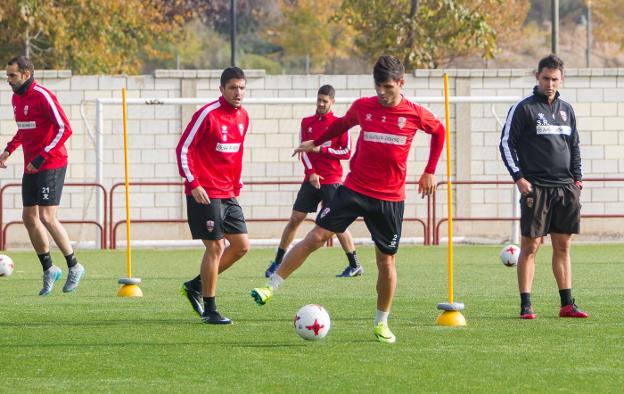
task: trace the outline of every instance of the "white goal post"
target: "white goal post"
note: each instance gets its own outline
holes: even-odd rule
[[[122,103],[122,98],[99,98],[83,101],[83,103],[95,103],[95,109],[95,161],[96,165],[95,182],[103,185],[105,172],[104,159],[105,135],[104,129],[105,113],[105,106],[115,105],[119,107]],[[149,98],[126,98],[127,106],[192,105],[202,105],[214,101],[217,97],[197,98],[164,98],[153,97]],[[501,117],[496,113],[495,104],[510,104],[518,101],[521,97],[513,96],[454,96],[449,98],[450,104],[492,104],[492,114],[501,127]],[[243,105],[275,105],[306,104],[315,105],[316,97],[297,97],[295,98],[246,98]],[[444,96],[430,96],[428,97],[408,97],[411,101],[422,104],[439,104],[444,103]],[[102,197],[97,193],[96,202],[97,221],[102,222],[103,208]],[[519,236],[519,229],[516,222],[512,222],[511,239],[514,243],[518,242]],[[350,104],[358,97],[340,97],[336,99],[336,104]],[[513,217],[519,217],[519,212],[517,194],[514,194],[513,209]],[[81,110],[84,122],[88,124],[87,120]],[[253,117],[251,120],[253,125]]]

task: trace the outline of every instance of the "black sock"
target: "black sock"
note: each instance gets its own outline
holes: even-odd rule
[[[527,307],[531,306],[531,294],[529,293],[520,293],[521,301],[521,307]]]
[[[73,267],[78,263],[76,257],[75,259],[74,253],[72,253],[66,256],[65,257],[67,264],[68,268],[72,268]]]
[[[281,264],[283,258],[286,252],[284,249],[278,248],[276,253],[275,260],[274,260],[277,264]]]
[[[48,253],[38,254],[38,257],[42,266],[43,270],[45,271],[50,268],[53,264],[50,252],[46,252]]]
[[[196,277],[187,282],[193,290],[194,290],[201,293],[201,275],[197,275]]]
[[[346,253],[346,255],[348,259],[350,267],[355,268],[357,268],[359,265],[359,260],[357,256],[355,249],[354,251],[350,253]]]
[[[215,297],[203,297],[204,303],[204,310],[208,313],[212,313],[210,314],[217,313],[217,311]]]
[[[573,304],[574,302],[572,298],[572,296],[571,289],[561,289],[559,291],[561,302],[561,307],[562,307]]]

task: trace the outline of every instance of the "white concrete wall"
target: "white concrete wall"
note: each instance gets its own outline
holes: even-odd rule
[[[56,94],[71,122],[74,132],[67,145],[71,161],[66,182],[94,182],[96,173],[94,141],[88,130],[95,131],[95,98],[121,97],[121,88],[126,86],[128,97],[192,97],[217,98],[220,70],[158,70],[153,75],[131,76],[74,76],[69,70],[35,72],[37,80]],[[581,137],[585,178],[621,177],[624,169],[624,69],[569,69],[567,73],[561,96],[574,105]],[[300,118],[314,112],[314,104],[306,105],[247,105],[252,119],[246,147],[243,177],[246,182],[301,181],[302,165],[290,156],[297,143]],[[174,150],[180,134],[197,106],[156,105],[129,106],[128,113],[130,179],[134,182],[181,182],[177,172]],[[451,125],[455,180],[510,180],[498,154],[500,129],[489,104],[451,105]],[[263,71],[249,70],[248,75],[248,97],[314,97],[319,86],[328,82],[336,88],[337,97],[356,97],[374,94],[371,75],[266,75]],[[531,70],[448,70],[451,95],[523,97],[531,93],[535,81]],[[511,216],[511,186],[476,185],[457,187],[455,212],[457,217]],[[185,213],[181,188],[169,187],[135,187],[131,189],[131,218],[136,219],[184,219]],[[294,185],[257,185],[244,188],[240,200],[248,219],[288,218],[298,187]],[[108,190],[114,183],[123,182],[123,129],[121,105],[106,105],[104,113],[104,185]],[[583,197],[583,214],[624,214],[624,183],[586,182]],[[68,220],[95,220],[95,193],[89,188],[66,187],[59,217]],[[442,70],[419,70],[407,78],[405,95],[415,97],[443,95]],[[457,222],[456,235],[502,239],[509,236],[510,222]],[[185,225],[137,225],[132,227],[135,238],[185,239],[189,237]],[[5,144],[16,130],[11,109],[11,89],[6,83],[0,87],[0,144]],[[428,156],[428,137],[423,133],[415,139],[408,165],[408,181],[417,181]],[[604,220],[587,219],[582,225],[586,236],[601,237],[623,235],[618,219]],[[4,192],[4,223],[21,218],[21,200],[18,186]],[[405,217],[427,219],[426,203],[418,197],[413,186],[408,186]],[[255,238],[278,238],[284,223],[250,223],[250,237]],[[1,185],[21,182],[22,158],[19,152],[8,161],[9,167],[2,171]],[[92,227],[72,225],[68,229],[74,239],[93,240],[95,232]],[[120,187],[115,194],[114,220],[123,220],[124,187]],[[25,234],[17,225],[8,230],[8,246],[24,243]],[[422,227],[407,223],[404,237],[422,237]],[[438,219],[446,210],[446,193],[444,188],[438,195]],[[510,104],[496,104],[494,110],[503,121]],[[443,159],[438,166],[438,180],[445,179],[446,163]],[[359,224],[354,226],[355,236],[367,236],[365,228]],[[427,105],[443,119],[443,105]],[[348,106],[336,105],[335,112],[341,116]],[[360,130],[355,127],[351,132],[354,142]],[[118,234],[122,240],[126,233],[121,225]],[[80,118],[81,106],[86,117],[86,123]]]

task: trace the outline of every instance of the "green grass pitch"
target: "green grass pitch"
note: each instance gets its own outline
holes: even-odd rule
[[[133,273],[143,279],[141,299],[116,298],[117,278],[125,276],[125,251],[79,251],[78,256],[88,270],[82,284],[75,294],[62,294],[62,282],[48,298],[36,296],[41,285],[40,267],[33,252],[10,253],[17,265],[13,276],[0,279],[0,392],[332,392],[620,392],[624,386],[623,263],[624,245],[573,245],[574,294],[580,306],[591,314],[589,319],[558,319],[559,299],[550,267],[550,247],[544,245],[539,254],[533,297],[537,321],[520,321],[515,269],[504,267],[498,260],[499,246],[459,246],[455,248],[455,301],[466,303],[467,328],[436,327],[436,304],[447,300],[445,247],[403,246],[398,255],[398,287],[389,323],[398,340],[394,345],[377,343],[372,335],[376,272],[372,247],[357,249],[366,271],[363,277],[346,279],[333,277],[346,266],[346,259],[340,248],[322,248],[286,281],[269,304],[259,308],[248,295],[251,288],[267,283],[262,274],[274,252],[270,249],[255,249],[219,279],[217,303],[221,312],[234,320],[233,326],[204,326],[178,291],[182,282],[196,274],[202,250],[134,250]],[[306,343],[295,334],[291,319],[299,307],[309,303],[323,304],[332,316],[332,328],[326,340]],[[63,259],[57,252],[54,261],[66,271]]]

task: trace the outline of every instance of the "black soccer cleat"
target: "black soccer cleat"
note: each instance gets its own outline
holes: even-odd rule
[[[180,291],[181,294],[186,297],[193,309],[195,313],[196,313],[201,317],[203,314],[204,310],[202,302],[202,298],[201,293],[195,290],[191,285],[191,281],[186,281],[183,285]]]
[[[223,325],[232,324],[232,320],[228,318],[221,315],[217,312],[207,312],[209,313],[204,313],[201,317],[202,322],[206,324],[221,325]]]

